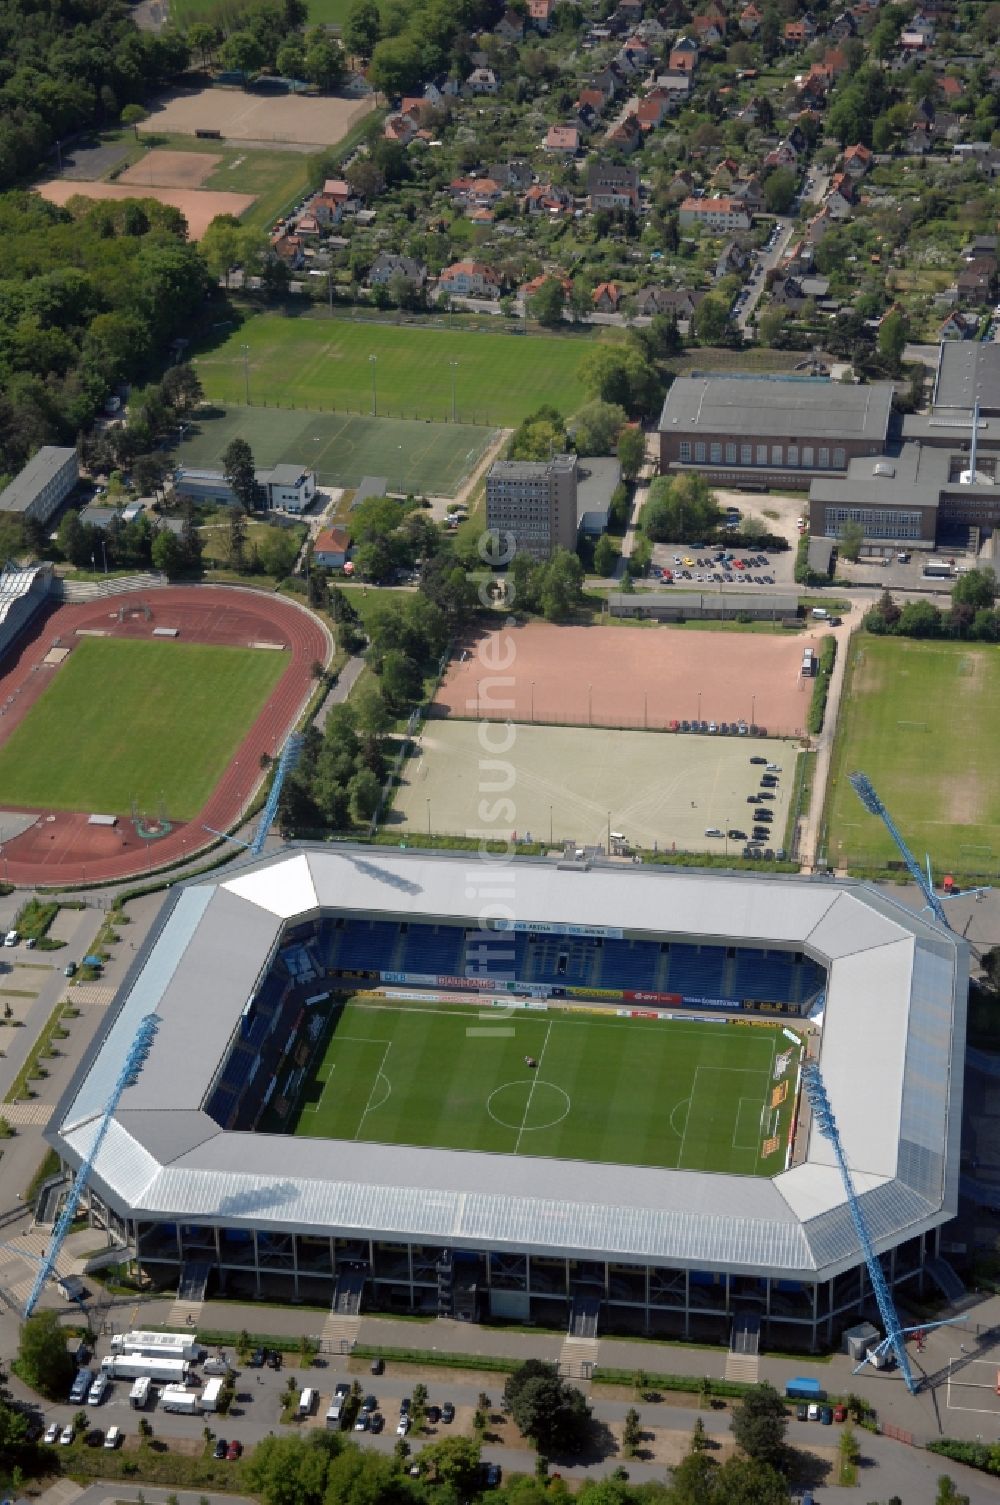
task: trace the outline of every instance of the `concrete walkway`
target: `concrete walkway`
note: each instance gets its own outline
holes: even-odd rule
[[[349,658],[327,694],[314,719],[314,724],[319,731],[323,731],[331,708],[345,701],[365,666],[365,657],[355,655]]]

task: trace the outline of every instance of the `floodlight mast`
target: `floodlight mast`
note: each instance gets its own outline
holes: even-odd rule
[[[149,1052],[159,1021],[157,1014],[148,1014],[142,1019],[130,1044],[125,1058],[103,1111],[93,1143],[77,1172],[49,1242],[47,1254],[42,1261],[24,1309],[25,1318],[30,1316],[47,1281],[53,1273],[64,1240],[71,1226],[83,1194],[89,1183],[95,1163],[114,1114],[124,1090],[135,1082]]]
[[[925,873],[911,852],[888,810],[880,799],[868,777],[862,771],[849,774],[849,780],[856,793],[867,810],[882,821],[899,851],[910,874],[924,896],[927,907],[938,921],[947,929],[951,928],[942,903],[935,891],[929,873]]]
[[[881,1348],[892,1347],[908,1390],[912,1394],[917,1393],[919,1387],[912,1374],[902,1329],[891,1292],[869,1234],[819,1067],[815,1060],[803,1064],[802,1075],[803,1083],[817,1129],[832,1145],[847,1197],[850,1213],[866,1264],[885,1332]]]
[[[206,825],[204,829],[254,856],[259,856],[262,852],[275,817],[286,778],[296,765],[301,753],[303,739],[300,733],[291,733],[280,756],[274,778],[255,833],[251,841],[246,842],[228,833]]]

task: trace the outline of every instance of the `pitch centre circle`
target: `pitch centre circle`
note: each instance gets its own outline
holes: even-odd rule
[[[493,1090],[487,1101],[487,1110],[491,1118],[503,1127],[518,1131],[532,1131],[552,1128],[563,1120],[570,1112],[570,1098],[563,1089],[543,1079],[529,1078],[508,1082]]]

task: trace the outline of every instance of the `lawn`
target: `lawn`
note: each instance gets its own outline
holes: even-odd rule
[[[834,866],[881,867],[899,855],[882,823],[865,811],[849,783],[848,774],[859,769],[868,775],[918,859],[929,852],[938,878],[943,872],[964,873],[995,870],[1000,862],[1000,783],[996,775],[996,750],[1000,733],[1000,654],[995,647],[876,637],[861,633],[854,638],[827,799],[827,855]]]
[[[439,421],[451,421],[454,379],[455,413],[460,423],[499,427],[514,426],[545,402],[569,416],[587,399],[577,373],[581,360],[593,343],[591,337],[545,336],[477,332],[424,325],[408,326],[326,317],[289,317],[264,313],[247,320],[224,343],[195,356],[207,399],[226,405],[245,401],[247,356],[250,398],[254,406],[287,406]]]
[[[270,467],[280,463],[306,464],[314,469],[321,485],[356,487],[365,476],[384,476],[390,490],[452,497],[493,436],[493,431],[464,424],[432,423],[272,407],[235,407],[203,416],[189,426],[177,454],[178,463],[192,469],[221,469],[222,455],[233,438],[242,437],[250,443],[257,467]]]
[[[9,805],[115,814],[128,814],[134,799],[142,811],[176,820],[191,819],[200,810],[288,664],[286,655],[249,649],[194,644],[90,638],[79,640],[43,695],[0,749],[0,800]]]
[[[794,1094],[790,1089],[780,1107],[772,1108],[775,1057],[790,1045],[779,1029],[727,1027],[696,1020],[650,1021],[557,1010],[498,1016],[496,1028],[484,1023],[481,1011],[458,1007],[351,1002],[335,1005],[332,1032],[299,1102],[294,1132],[308,1136],[767,1176],[783,1169]],[[766,1158],[762,1154],[765,1135],[774,1132],[781,1141]],[[792,1050],[785,1080],[793,1084],[797,1053]]]

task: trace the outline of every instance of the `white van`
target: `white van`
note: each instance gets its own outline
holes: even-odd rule
[[[317,1397],[317,1392],[312,1388],[307,1387],[301,1391],[298,1404],[298,1415],[300,1419],[304,1419],[310,1416],[314,1410]]]
[[[230,1365],[224,1356],[218,1355],[206,1359],[202,1366],[205,1375],[225,1377],[230,1373]]]
[[[825,620],[829,614],[826,609],[816,607],[811,610],[811,617],[818,620]]]
[[[12,947],[17,945],[19,937],[18,933],[16,929],[11,929],[6,933],[3,943],[5,947]]]

